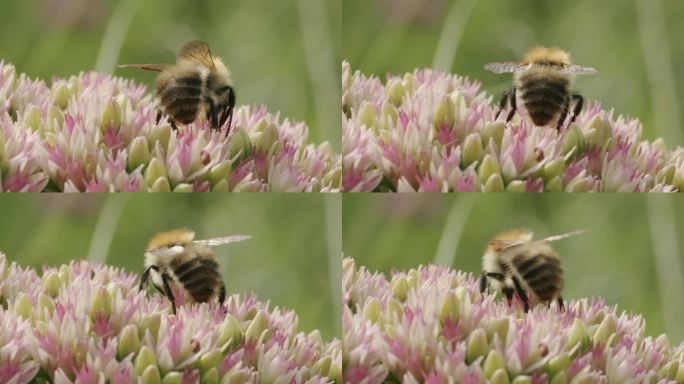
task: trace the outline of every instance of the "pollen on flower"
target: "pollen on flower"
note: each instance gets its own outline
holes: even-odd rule
[[[346,383],[378,384],[388,382],[429,383],[588,382],[682,382],[684,378],[684,343],[673,348],[664,334],[656,338],[645,335],[645,320],[639,315],[618,312],[616,307],[606,306],[601,298],[571,300],[563,311],[554,306],[536,306],[527,315],[523,312],[521,303],[515,301],[511,306],[492,295],[480,294],[477,278],[470,274],[439,266],[429,265],[406,271],[395,271],[390,278],[357,265],[353,259],[347,257],[343,263],[343,343],[344,379]]]
[[[279,113],[270,113],[265,106],[243,106],[236,108],[232,127],[227,138],[224,126],[221,132],[211,129],[208,121],[199,121],[174,131],[166,120],[156,123],[157,103],[142,84],[109,75],[92,72],[53,81],[51,85],[18,74],[11,64],[0,62],[0,191],[36,192],[41,191],[95,192],[134,191],[264,191],[335,192],[341,188],[341,156],[334,153],[328,143],[309,143],[308,128],[304,123],[282,118]]]
[[[57,268],[48,267],[40,274],[29,268],[21,268],[0,254],[0,383],[57,382],[199,382],[257,383],[268,377],[268,382],[325,384],[341,381],[341,344],[337,339],[326,343],[316,331],[307,334],[297,329],[297,316],[293,311],[269,307],[269,303],[259,302],[254,294],[233,295],[227,298],[224,308],[207,303],[181,306],[176,316],[170,314],[168,302],[158,295],[147,295],[138,290],[138,276],[120,269],[86,261],[75,261]],[[258,327],[258,338],[250,339],[245,335]]]
[[[480,91],[480,84],[467,78],[430,69],[420,70],[398,76],[389,75],[385,82],[352,69],[346,61],[342,65],[342,189],[349,192],[382,191],[458,192],[463,191],[550,191],[581,192],[588,191],[661,192],[684,191],[684,147],[667,150],[662,138],[651,142],[641,139],[642,127],[638,120],[614,115],[613,111],[604,110],[597,102],[590,102],[574,123],[565,126],[560,130],[538,128],[516,115],[508,125],[502,116],[495,118],[498,107],[492,103],[492,97]]]

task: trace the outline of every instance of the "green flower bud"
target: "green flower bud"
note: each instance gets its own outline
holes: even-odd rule
[[[139,335],[137,327],[133,324],[128,324],[130,325],[125,326],[121,332],[119,339],[118,350],[118,355],[121,360],[130,354],[137,352],[140,348],[140,342]]]
[[[584,136],[589,148],[602,148],[612,136],[612,134],[609,122],[599,115],[595,115],[592,119],[585,127],[584,132]]]
[[[607,315],[603,320],[595,332],[593,336],[593,341],[595,345],[598,343],[602,343],[606,344],[609,340],[610,336],[614,334],[616,330],[616,321],[613,315]]]
[[[568,332],[568,336],[565,347],[567,351],[572,351],[576,348],[579,348],[579,351],[582,351],[588,347],[591,341],[586,327],[584,323],[580,319],[575,319]]]
[[[467,136],[463,145],[462,161],[464,168],[477,161],[479,161],[483,158],[484,151],[481,138],[478,133],[472,133]]]
[[[129,149],[128,160],[128,170],[135,170],[138,166],[146,164],[150,159],[150,153],[148,144],[147,139],[143,136],[139,136],[134,139],[130,145]]]
[[[216,368],[217,367],[213,367],[207,371],[202,377],[201,383],[213,384],[218,384],[219,382],[219,374]]]
[[[489,353],[486,358],[483,365],[484,372],[487,378],[492,378],[497,371],[506,369],[505,361],[503,355],[497,350],[492,349]]]
[[[363,308],[363,317],[368,320],[374,323],[378,323],[380,321],[381,315],[382,310],[380,302],[374,297],[370,297],[366,302]]]
[[[104,287],[100,287],[92,300],[89,314],[91,319],[93,322],[98,315],[103,314],[105,318],[109,318],[111,311],[111,298],[108,292]]]
[[[60,84],[52,89],[52,96],[53,104],[63,110],[68,106],[69,99],[71,98],[71,94],[66,84]]]
[[[490,140],[493,140],[497,147],[497,148],[501,148],[503,137],[506,127],[505,122],[500,121],[485,125],[482,130],[483,143],[489,143]]]
[[[237,157],[241,158],[245,158],[251,155],[253,151],[252,148],[252,142],[248,132],[242,127],[238,127],[233,131],[235,132],[231,137],[229,142],[228,153],[230,159],[234,159]]]
[[[585,177],[577,176],[569,182],[565,188],[566,192],[586,192],[590,191],[593,187],[593,182],[590,177]]]
[[[472,363],[474,361],[478,358],[485,355],[489,348],[486,334],[484,330],[480,328],[473,331],[470,335],[467,345],[466,360],[468,364]]]
[[[410,288],[407,281],[405,277],[401,276],[395,280],[392,284],[392,292],[394,297],[398,300],[402,302],[406,300],[408,292],[409,292]]]
[[[147,166],[144,173],[146,183],[150,187],[157,183],[159,178],[167,179],[167,171],[165,165],[159,158],[153,157]]]
[[[371,103],[367,102],[363,102],[361,107],[359,111],[359,121],[363,124],[368,128],[372,128],[375,122],[377,115],[375,108]]]
[[[221,180],[212,187],[212,192],[229,192],[229,185],[227,180]]]
[[[489,379],[489,383],[492,384],[509,384],[509,379],[507,373],[504,369],[498,369]]]
[[[61,110],[53,105],[48,106],[48,113],[47,126],[50,131],[55,131],[64,124],[65,119],[64,114]]]
[[[381,112],[382,116],[382,120],[384,123],[389,125],[390,122],[394,123],[397,121],[398,117],[398,112],[396,108],[391,104],[386,101],[382,103],[382,108]]]
[[[268,123],[260,134],[256,134],[253,141],[254,150],[258,153],[269,153],[274,144],[279,140],[279,138],[276,126],[272,123]]]
[[[162,381],[162,384],[182,384],[182,375],[178,372],[168,372],[164,377]]]
[[[247,329],[245,333],[245,339],[249,341],[256,341],[260,338],[262,334],[268,327],[268,320],[264,312],[260,310],[250,324]]]
[[[673,184],[673,181],[675,174],[676,167],[672,164],[670,164],[665,166],[657,173],[656,180],[661,183],[668,184]]]
[[[234,346],[240,344],[242,340],[242,335],[238,321],[230,314],[227,314],[223,322],[220,326],[219,331],[218,345],[222,346],[226,343],[230,342],[229,346]]]
[[[142,346],[138,354],[135,359],[135,367],[136,371],[139,375],[143,373],[147,367],[152,366],[157,366],[157,360],[155,355],[151,349],[147,346]]]
[[[396,106],[400,106],[402,102],[403,97],[406,92],[401,82],[397,80],[391,80],[386,89],[387,89],[387,95],[391,103]]]
[[[584,153],[585,149],[585,145],[584,136],[580,128],[573,122],[569,127],[565,134],[563,138],[563,154],[566,155],[572,151],[574,156]]]
[[[70,283],[71,279],[71,268],[67,265],[62,265],[61,267],[60,265],[58,276],[61,283],[62,284],[66,284]]]
[[[110,100],[106,105],[102,112],[101,117],[100,129],[104,132],[105,129],[109,127],[114,127],[118,131],[121,125],[121,109],[118,103],[114,100]]]
[[[670,362],[660,369],[659,373],[662,378],[666,378],[671,380],[675,380],[677,376],[679,368],[679,362],[677,361],[670,361]]]
[[[559,372],[553,376],[551,381],[550,384],[567,384],[568,381],[567,376],[565,372]]]
[[[460,317],[460,301],[456,295],[453,291],[448,291],[447,295],[442,303],[438,317],[439,321],[443,323],[448,319],[452,320],[455,323],[457,323]]]
[[[449,127],[453,126],[455,122],[455,106],[453,102],[450,97],[446,96],[441,99],[438,103],[435,112],[433,121],[434,121],[435,128],[439,128],[441,126],[445,124]]]
[[[32,104],[28,108],[23,117],[23,125],[30,127],[32,131],[36,132],[40,130],[42,121],[42,116],[40,110],[37,106]]]
[[[57,296],[61,287],[61,282],[58,273],[55,271],[51,271],[46,275],[44,276],[43,281],[43,291],[49,296],[53,298]]]
[[[499,175],[500,177],[501,171],[498,162],[492,155],[488,154],[484,156],[484,157],[478,168],[478,173],[481,183],[485,183],[489,180],[492,175]]]
[[[400,319],[404,316],[404,311],[400,303],[400,302],[393,298],[390,298],[387,303],[387,309],[386,311],[389,319],[394,319],[392,318]]]
[[[550,180],[545,184],[544,190],[547,192],[562,192],[563,190],[563,185],[562,180],[558,175]]]
[[[494,340],[495,336],[498,336],[500,340],[505,342],[509,326],[509,322],[507,318],[503,318],[499,319],[491,319],[487,325],[487,334],[489,340]]]
[[[141,339],[145,336],[145,332],[149,330],[150,333],[154,340],[157,340],[157,338],[161,322],[161,316],[158,312],[153,314],[150,314],[143,317],[139,323],[139,335]]]
[[[324,377],[328,377],[328,376],[332,362],[332,358],[330,356],[326,356],[321,359],[318,360],[313,366],[313,371]]]
[[[173,192],[188,193],[192,193],[193,189],[192,190],[192,185],[187,183],[179,183],[174,187]]]
[[[166,177],[159,177],[150,188],[149,191],[152,192],[161,192],[163,193],[172,191],[168,180]]]
[[[154,143],[158,143],[164,151],[168,151],[168,146],[172,132],[171,126],[167,124],[162,125],[153,128],[148,136],[148,141]]]
[[[218,164],[212,167],[209,172],[209,179],[212,185],[216,185],[218,182],[227,180],[231,171],[232,166],[230,161],[223,161]]]
[[[215,367],[220,363],[223,357],[222,353],[217,349],[213,349],[201,357],[199,362],[199,366],[202,372],[206,372]]]
[[[508,192],[522,192],[522,193],[526,192],[526,185],[524,181],[520,180],[514,180],[510,182],[506,188],[507,193]]]
[[[562,175],[565,169],[565,163],[563,157],[558,157],[544,165],[542,172],[542,176],[546,182],[554,178]]]
[[[41,315],[47,311],[47,315],[50,316],[54,312],[55,306],[53,301],[50,297],[43,293],[41,293],[38,298],[38,307],[39,305]]]
[[[512,382],[512,384],[531,384],[531,378],[527,376],[523,375],[519,376],[517,376]]]
[[[549,360],[547,364],[546,370],[550,377],[552,377],[558,373],[564,371],[569,367],[570,363],[570,358],[566,352],[561,352],[556,356]]]
[[[483,188],[484,192],[504,192],[504,185],[503,180],[500,174],[492,174],[487,180]]]
[[[21,292],[18,297],[14,305],[14,309],[13,311],[15,315],[21,317],[25,319],[30,319],[32,315],[33,311],[33,303],[31,297],[25,293]]]
[[[150,365],[145,369],[140,377],[142,383],[149,384],[157,384],[161,383],[161,376],[158,367],[155,365]]]

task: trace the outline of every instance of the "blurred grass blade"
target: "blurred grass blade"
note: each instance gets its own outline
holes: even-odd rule
[[[438,246],[434,262],[435,264],[449,266],[453,266],[453,263],[461,236],[467,219],[477,197],[473,194],[461,194],[454,200],[447,218]]]
[[[315,138],[315,141],[325,140],[330,142],[333,149],[340,150],[340,102],[340,75],[337,71],[340,66],[340,58],[334,58],[333,48],[337,45],[333,43],[325,7],[328,2],[317,0],[297,0],[300,18],[300,24],[308,72],[314,97],[314,102],[316,113],[316,125],[322,137]]]
[[[684,282],[682,278],[682,266],[679,258],[680,250],[677,234],[674,213],[675,209],[672,197],[659,194],[647,195],[649,225],[651,232],[651,241],[653,248],[655,267],[660,297],[660,308],[662,308],[665,325],[665,331],[671,340],[680,340],[684,337],[684,333],[680,325],[684,315],[684,303],[681,298],[684,288]]]
[[[88,259],[94,261],[105,262],[107,257],[116,226],[118,223],[123,209],[128,199],[128,194],[108,194],[106,198],[94,229],[88,253]]]
[[[650,89],[654,127],[656,134],[663,137],[668,143],[682,143],[679,103],[676,88],[676,81],[669,44],[670,43],[662,0],[635,0],[636,12],[639,35],[646,73]]]
[[[448,71],[452,69],[453,64],[458,48],[461,36],[469,18],[478,0],[462,0],[453,4],[446,18],[438,41],[433,60],[432,68]]]
[[[110,19],[104,34],[95,66],[95,70],[109,73],[113,72],[117,63],[124,38],[139,6],[143,2],[138,0],[121,0],[117,5]]]
[[[328,250],[329,277],[331,290],[334,316],[333,318],[335,322],[332,329],[337,330],[341,330],[341,309],[342,287],[341,283],[342,250],[342,195],[326,195],[324,199],[325,209],[326,231],[326,242]]]

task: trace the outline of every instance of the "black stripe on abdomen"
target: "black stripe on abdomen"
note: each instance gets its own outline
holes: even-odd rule
[[[540,126],[544,126],[548,124],[554,116],[558,114],[562,109],[566,108],[569,99],[567,85],[561,81],[545,78],[533,79],[523,83],[518,91],[527,111],[535,125]]]
[[[557,258],[543,255],[537,255],[528,258],[516,257],[513,261],[514,266],[520,275],[530,288],[541,300],[548,301],[554,299],[561,290],[563,282],[563,273],[560,262]]]
[[[218,271],[218,264],[214,260],[203,258],[195,258],[193,259],[176,265],[172,265],[176,278],[197,302],[206,302],[213,296],[220,282],[220,275]]]

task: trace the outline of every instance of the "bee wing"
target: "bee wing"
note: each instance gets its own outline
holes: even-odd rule
[[[181,49],[177,57],[180,59],[186,59],[194,61],[207,67],[211,69],[215,68],[213,60],[210,49],[207,43],[203,41],[198,40],[194,40],[185,44]]]
[[[156,71],[160,72],[168,68],[170,64],[126,64],[122,65],[118,65],[118,67],[123,68],[136,68],[151,71]]]
[[[584,67],[576,65],[568,65],[570,66],[563,67],[560,72],[566,73],[582,75],[595,74],[599,71],[595,69],[590,67]]]
[[[196,244],[212,247],[232,243],[247,240],[251,238],[251,236],[245,235],[232,235],[234,236],[221,237],[209,239],[193,241]]]
[[[562,234],[552,236],[542,239],[536,241],[540,242],[550,242],[559,240],[574,236],[586,232],[585,230],[575,230],[577,231],[573,231]]]
[[[505,73],[513,73],[524,69],[527,65],[526,63],[518,62],[496,62],[494,63],[488,63],[483,67],[487,70],[498,74]]]

